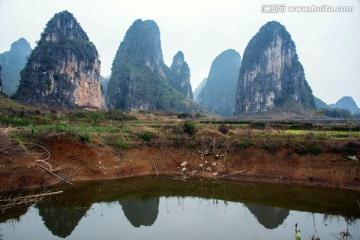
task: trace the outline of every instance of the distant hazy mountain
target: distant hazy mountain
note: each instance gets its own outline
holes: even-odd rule
[[[106,77],[100,76],[100,80],[101,86],[103,92],[104,100],[108,99],[107,98],[108,89],[108,85],[111,75],[110,75]],[[106,105],[106,102],[105,103]]]
[[[353,98],[349,96],[344,96],[334,104],[330,104],[329,106],[333,108],[345,109],[346,110],[350,111],[351,114],[355,113],[359,111],[359,109]]]
[[[198,102],[198,95],[199,93],[206,84],[207,78],[204,78],[203,80],[196,88],[193,92],[193,100],[197,102]]]
[[[199,93],[197,97],[199,103],[211,111],[225,117],[233,116],[235,109],[235,103],[237,83],[238,79],[241,61],[240,55],[236,50],[230,49],[223,52],[215,58],[212,63],[208,77],[205,85]]]
[[[304,70],[302,65],[299,61],[294,42],[284,26],[275,21],[271,21],[262,26],[259,31],[250,41],[245,49],[241,66],[238,83],[235,114],[262,112],[270,110],[277,106],[295,103],[310,109],[315,109],[315,105],[312,91],[305,78]]]
[[[2,83],[1,74],[2,68],[0,64],[0,93],[2,93]]]
[[[11,96],[17,91],[19,84],[20,78],[20,74],[21,70],[26,66],[27,59],[30,54],[32,50],[29,42],[23,38],[21,38],[15,42],[11,44],[10,50],[0,54],[0,64],[2,68],[1,72],[2,86],[2,90],[6,95]]]
[[[41,35],[38,45],[32,52],[29,58],[27,65],[21,73],[21,80],[17,93],[12,97],[23,102],[57,108],[100,108],[104,106],[100,85],[100,62],[98,53],[94,44],[90,42],[87,35],[75,18],[69,11],[64,11],[54,15],[54,17],[48,22],[44,31]]]
[[[314,96],[315,107],[317,110],[330,108],[328,104],[325,103],[325,102],[318,98]]]

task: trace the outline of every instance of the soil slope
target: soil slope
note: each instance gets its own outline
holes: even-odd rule
[[[317,155],[310,155],[300,156],[284,146],[274,153],[252,146],[245,149],[240,148],[231,150],[227,154],[213,155],[202,154],[199,149],[186,147],[152,146],[144,146],[123,150],[115,150],[108,146],[97,143],[85,143],[70,138],[66,135],[58,135],[46,136],[43,145],[50,153],[49,159],[48,154],[41,146],[27,143],[18,144],[9,138],[3,128],[0,134],[0,186],[2,191],[17,189],[46,187],[61,182],[59,178],[42,169],[39,165],[47,169],[51,167],[54,173],[67,179],[74,183],[81,181],[115,179],[133,176],[153,174],[168,174],[180,177],[200,176],[212,178],[229,178],[250,181],[272,182],[282,184],[293,184],[330,187],[351,189],[360,191],[360,165],[356,162],[348,159],[341,153],[321,153]],[[44,163],[43,159],[48,159]],[[184,166],[186,161],[185,171]]]

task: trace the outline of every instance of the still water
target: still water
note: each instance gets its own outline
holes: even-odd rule
[[[303,240],[309,239],[313,236],[322,239],[341,239],[341,232],[345,232],[351,235],[348,239],[360,239],[360,208],[357,204],[360,194],[343,190],[305,188],[264,184],[227,182],[223,181],[195,180],[186,181],[176,180],[171,180],[167,177],[160,177],[155,180],[150,177],[145,177],[102,183],[92,183],[64,189],[64,194],[48,202],[38,203],[29,207],[23,207],[7,211],[0,216],[0,239],[155,239],[250,239],[294,239],[296,222]]]

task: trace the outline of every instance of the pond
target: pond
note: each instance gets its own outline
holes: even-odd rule
[[[360,193],[342,190],[251,183],[198,179],[184,181],[172,179],[168,176],[154,177],[145,177],[103,182],[94,182],[63,188],[63,194],[48,201],[5,211],[0,217],[0,239],[88,239],[180,239],[273,239],[282,240],[295,239],[295,224],[297,223],[302,239],[344,239],[360,239],[360,208],[358,204]],[[346,233],[348,238],[341,238]]]

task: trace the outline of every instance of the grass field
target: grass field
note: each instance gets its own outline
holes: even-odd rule
[[[235,148],[244,148],[253,146],[274,152],[283,147],[297,149],[300,154],[307,153],[317,153],[323,151],[343,151],[347,154],[353,154],[360,151],[360,124],[349,120],[342,123],[332,123],[326,124],[302,121],[265,121],[253,120],[239,121],[219,119],[213,116],[182,114],[170,112],[139,111],[131,112],[123,112],[119,110],[103,111],[69,110],[43,110],[32,107],[27,107],[0,96],[0,126],[4,128],[11,127],[18,130],[10,132],[15,141],[40,141],[50,135],[66,135],[75,140],[79,140],[88,143],[107,145],[122,149],[142,146],[143,145],[160,147],[161,146],[187,146],[191,148],[196,148],[206,143],[216,142],[219,146],[231,146]]]

